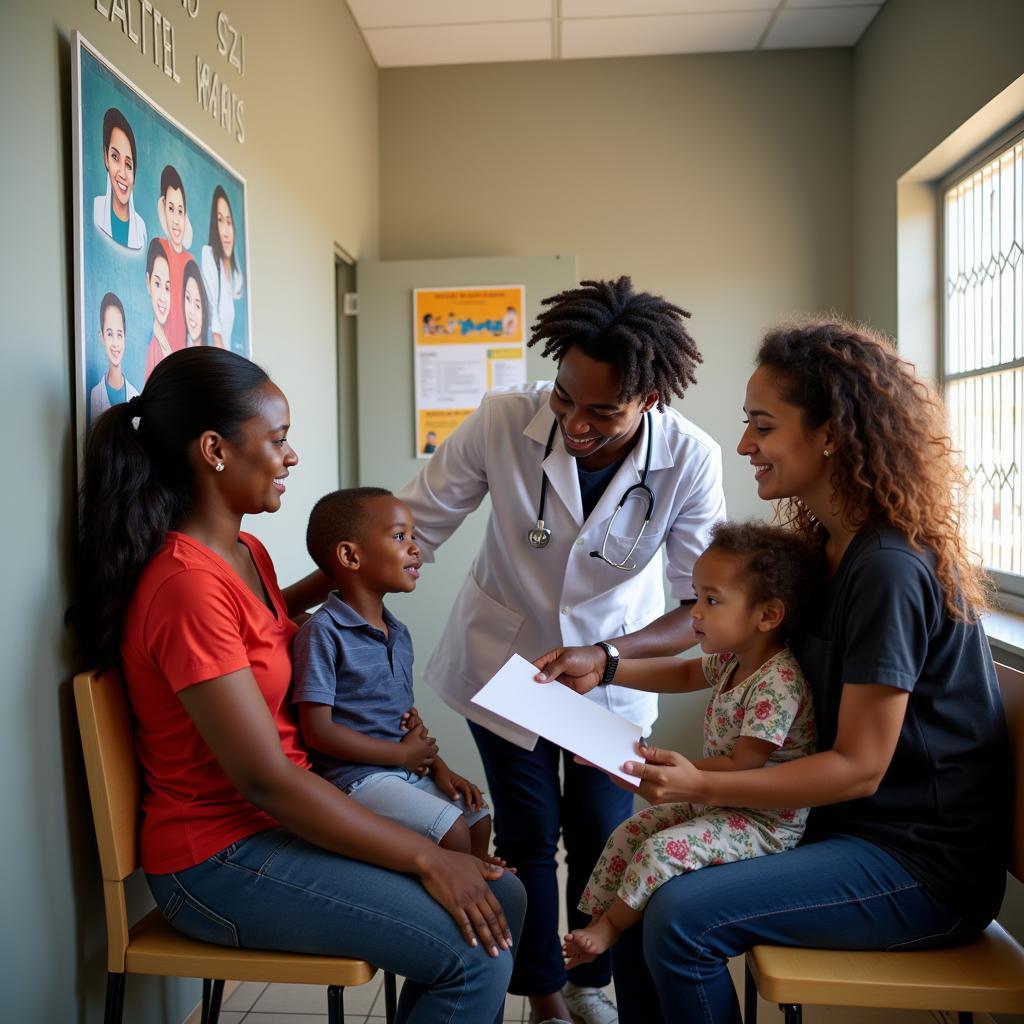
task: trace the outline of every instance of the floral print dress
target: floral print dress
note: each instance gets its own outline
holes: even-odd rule
[[[635,910],[643,910],[653,892],[672,877],[704,867],[746,859],[793,848],[802,836],[808,810],[756,810],[716,807],[687,803],[652,805],[625,820],[610,837],[579,902],[579,910],[598,916],[608,907],[616,895]],[[767,764],[784,762],[814,752],[815,740],[812,699],[808,685],[792,653],[786,647],[735,687],[727,688],[738,661],[731,653],[703,656],[703,673],[714,690],[708,705],[704,725],[704,757],[729,755],[740,736],[750,736],[777,744]]]

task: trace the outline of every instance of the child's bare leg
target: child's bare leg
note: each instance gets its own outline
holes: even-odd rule
[[[438,845],[442,848],[456,852],[471,853],[471,832],[464,818],[460,815],[449,830],[441,839]]]
[[[589,962],[608,949],[618,940],[621,932],[639,922],[643,914],[630,906],[617,896],[602,915],[594,917],[586,927],[572,931],[565,938],[563,949],[567,969]]]
[[[489,847],[491,832],[491,817],[488,815],[478,821],[469,828],[469,834],[470,852],[479,859],[486,859],[489,854]]]

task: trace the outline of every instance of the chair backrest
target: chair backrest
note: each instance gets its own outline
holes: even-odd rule
[[[108,971],[124,972],[129,933],[124,880],[139,867],[138,827],[142,788],[127,697],[118,670],[82,672],[74,679],[74,692],[102,873],[108,940]]]
[[[1019,880],[1024,881],[1024,672],[996,663],[996,670],[1006,716],[1013,756],[1013,775],[1015,786],[1013,813],[1012,851],[1010,869]]]

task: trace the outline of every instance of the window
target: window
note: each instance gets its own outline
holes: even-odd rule
[[[943,332],[942,371],[944,390],[954,442],[963,452],[970,482],[968,537],[972,550],[980,553],[985,565],[992,571],[1001,590],[1024,597],[1024,133],[1020,133],[946,181],[944,188]]]

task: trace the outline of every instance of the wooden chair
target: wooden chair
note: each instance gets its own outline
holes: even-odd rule
[[[781,1006],[786,1024],[801,1024],[803,1004],[957,1012],[960,1024],[970,1024],[975,1012],[1024,1014],[1024,948],[995,921],[978,939],[968,945],[936,950],[899,952],[814,949],[762,945],[753,947],[746,955],[744,1024],[756,1024],[758,993]],[[1014,752],[1015,790],[1012,873],[1024,882],[1024,674],[1001,664],[996,666]]]
[[[217,1024],[225,979],[326,985],[329,1024],[344,1024],[344,988],[368,983],[378,970],[366,961],[344,958],[224,947],[188,938],[168,925],[156,908],[129,929],[124,881],[139,868],[138,829],[142,787],[127,699],[119,673],[112,671],[79,673],[73,684],[101,865],[108,936],[108,978],[104,1024],[121,1024],[122,1014],[126,973],[203,978],[202,1024]],[[386,1020],[393,1023],[396,1003],[395,976],[385,973]]]

